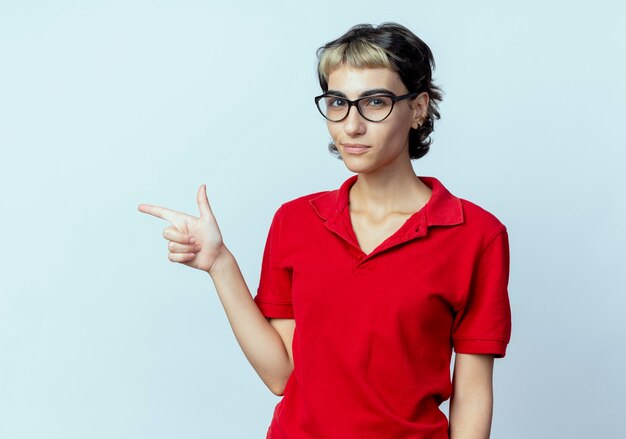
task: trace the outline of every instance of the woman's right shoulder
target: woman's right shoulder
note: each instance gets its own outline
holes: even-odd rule
[[[291,212],[296,211],[296,212],[302,209],[310,209],[310,202],[315,199],[326,194],[337,191],[335,190],[326,190],[307,194],[288,200],[284,202],[279,206],[278,210],[287,211]]]
[[[285,219],[288,223],[298,223],[302,225],[309,224],[309,220],[314,220],[319,217],[316,211],[318,209],[315,205],[315,200],[320,199],[326,196],[332,196],[332,193],[338,190],[325,190],[299,196],[295,198],[285,201],[277,208],[274,217],[279,220]]]

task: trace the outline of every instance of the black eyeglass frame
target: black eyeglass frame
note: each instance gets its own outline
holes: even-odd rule
[[[365,96],[351,101],[344,97],[325,93],[314,98],[316,106],[324,118],[332,122],[340,122],[346,119],[350,112],[351,107],[355,106],[360,115],[366,120],[376,123],[377,122],[381,122],[388,118],[392,112],[396,102],[406,99],[415,97],[420,93],[416,91],[399,96],[387,94],[378,94],[369,96]],[[388,114],[382,119],[376,121],[369,119],[363,114],[359,105],[358,104],[361,100],[374,98],[376,97],[384,97],[391,98],[392,102],[391,108]],[[324,114],[319,106],[319,101],[325,97],[333,97],[345,100],[348,104],[348,109],[344,117],[338,120],[331,120]]]

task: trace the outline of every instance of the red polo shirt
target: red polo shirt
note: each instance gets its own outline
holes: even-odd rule
[[[358,179],[358,174],[347,179],[338,190],[309,194],[282,204],[275,213],[265,247],[258,290],[254,300],[265,317],[295,318],[296,325],[293,342],[294,369],[286,385],[283,397],[276,406],[267,439],[342,439],[391,438],[448,439],[448,420],[438,406],[451,396],[450,366],[452,349],[459,353],[490,354],[503,358],[511,332],[511,316],[507,287],[509,271],[509,248],[506,228],[495,216],[469,201],[455,197],[434,177],[418,177],[433,190],[428,203],[408,219],[397,231],[367,255],[360,249],[349,217],[349,189]]]

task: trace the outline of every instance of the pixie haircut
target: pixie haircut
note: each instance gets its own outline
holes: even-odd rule
[[[432,81],[432,72],[436,66],[430,47],[407,28],[394,22],[385,22],[376,27],[369,24],[359,24],[352,27],[343,35],[319,48],[316,53],[318,60],[317,72],[320,85],[325,94],[328,90],[328,77],[335,70],[345,65],[355,68],[387,68],[398,73],[409,92],[426,92],[429,97],[427,117],[423,124],[416,129],[411,128],[409,134],[409,159],[419,159],[428,152],[432,141],[429,137],[434,129],[434,119],[440,119],[438,104],[442,99],[443,91]],[[336,145],[332,141],[329,145],[329,151],[340,158]]]

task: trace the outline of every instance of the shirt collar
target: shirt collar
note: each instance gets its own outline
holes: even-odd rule
[[[463,223],[463,212],[461,200],[448,191],[442,183],[435,177],[423,176],[417,177],[433,191],[428,202],[420,211],[423,215],[427,226],[450,225],[455,225]],[[351,187],[358,180],[358,174],[351,176],[343,182],[339,189],[325,192],[309,201],[319,216],[325,221],[333,219],[339,215],[348,204],[349,200],[349,191]]]

